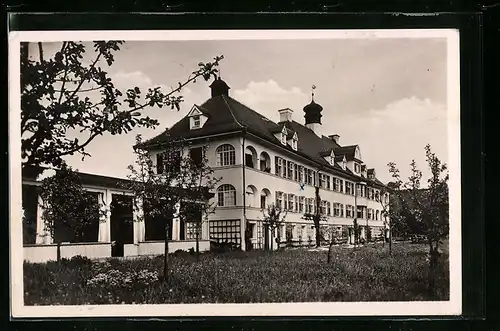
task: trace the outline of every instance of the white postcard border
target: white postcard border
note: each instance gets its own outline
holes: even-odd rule
[[[183,317],[206,316],[375,316],[460,315],[462,311],[461,206],[460,135],[460,95],[459,40],[458,30],[444,29],[396,29],[392,30],[228,30],[112,31],[21,31],[9,32],[9,103],[10,209],[10,235],[11,315],[15,318],[106,317],[126,317],[157,316]],[[143,41],[166,40],[233,40],[296,39],[365,39],[367,38],[446,38],[448,42],[447,92],[448,96],[448,145],[450,178],[449,182],[450,222],[449,258],[450,264],[450,300],[441,302],[346,302],[324,303],[271,303],[249,304],[184,304],[152,305],[96,305],[74,306],[24,306],[22,229],[21,222],[15,221],[21,219],[21,184],[20,81],[20,41],[109,40],[139,40]]]

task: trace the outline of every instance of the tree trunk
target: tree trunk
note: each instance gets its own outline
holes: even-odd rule
[[[168,264],[169,244],[169,228],[168,223],[165,227],[165,236],[164,255],[164,271],[163,269],[164,282],[168,282],[168,274],[169,268]]]
[[[392,231],[389,225],[389,255],[393,254],[392,253]]]
[[[327,260],[327,264],[329,264],[331,261],[331,251],[334,244],[334,243],[333,239],[332,241],[330,241],[329,247]]]
[[[316,247],[319,248],[321,244],[320,237],[321,236],[320,231],[321,210],[321,199],[319,193],[319,187],[315,187],[316,205],[316,214],[314,218],[315,231],[316,235],[315,242],[316,240]]]
[[[57,261],[60,261],[61,259],[61,242],[57,242]]]
[[[434,245],[431,241],[429,245],[430,246],[429,255],[430,253],[429,260],[429,270],[428,279],[429,293],[433,299],[436,295],[435,288],[436,276],[439,259],[438,243],[434,243]]]
[[[271,233],[270,244],[270,248],[271,252],[273,252],[273,248],[274,236],[274,229],[271,229]]]
[[[199,234],[200,230],[198,226],[197,225],[196,234],[196,260],[199,261],[200,250],[199,249],[199,236],[200,238]]]

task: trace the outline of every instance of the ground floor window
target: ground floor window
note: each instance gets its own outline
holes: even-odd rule
[[[147,204],[143,205],[144,211],[145,241],[161,241],[165,240],[165,228],[168,223],[168,237],[170,241],[172,238],[173,216],[167,217],[159,215],[151,215]]]
[[[220,243],[232,243],[237,245],[241,245],[241,227],[240,220],[214,220],[209,222],[209,231],[210,239],[216,241]]]
[[[189,222],[185,222],[185,239],[188,240],[196,240],[197,226],[196,222],[192,221],[187,221]]]

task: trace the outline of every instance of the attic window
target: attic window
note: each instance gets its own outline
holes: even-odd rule
[[[297,150],[297,139],[292,139],[292,148],[295,150]]]
[[[357,163],[354,164],[354,169],[356,173],[359,173],[360,171],[360,165]]]
[[[193,128],[199,128],[201,124],[201,120],[200,115],[196,115],[194,116],[193,117]]]
[[[281,143],[284,145],[286,145],[286,134],[282,133],[281,136]]]

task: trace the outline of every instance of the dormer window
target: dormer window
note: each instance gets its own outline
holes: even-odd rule
[[[201,111],[196,105],[194,105],[191,110],[188,114],[187,116],[189,119],[190,124],[190,128],[191,130],[198,129],[202,128],[206,121],[207,121],[208,117],[203,113]]]
[[[281,143],[284,145],[286,145],[286,134],[282,133],[281,136]]]
[[[199,115],[195,115],[194,117],[193,115],[193,128],[199,128],[201,124],[201,120]]]
[[[295,132],[293,136],[292,135],[291,143],[292,149],[296,151],[298,147],[298,136],[296,132]]]
[[[358,173],[359,174],[361,170],[359,169],[361,168],[359,164],[357,163],[355,163],[354,166],[355,173]]]

